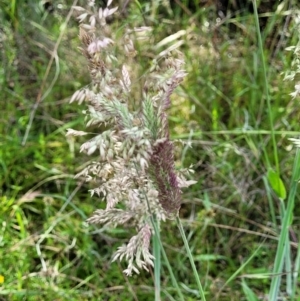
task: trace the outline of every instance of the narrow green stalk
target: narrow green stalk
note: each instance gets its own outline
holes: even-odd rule
[[[15,19],[16,5],[16,0],[11,0],[11,7],[10,12],[12,20],[13,19]]]
[[[173,284],[176,289],[181,301],[184,301],[184,297],[179,287],[178,283],[174,274],[171,266],[167,256],[165,252],[164,248],[160,239],[159,238],[159,242],[162,254],[166,264],[171,277],[171,278]],[[159,233],[159,230],[156,223],[155,222],[153,216],[152,218],[152,224],[154,228],[155,232],[155,233]]]
[[[291,297],[293,289],[292,270],[292,266],[291,249],[289,235],[287,235],[286,241],[285,260],[286,281],[286,291],[289,297],[290,295]]]
[[[270,188],[270,187],[267,180],[266,176],[263,176],[263,180],[265,189],[267,194],[267,197],[269,205],[270,213],[273,225],[273,227],[277,230],[278,230],[278,226],[277,224],[275,212],[274,203],[272,199]]]
[[[292,270],[291,266],[290,245],[289,235],[287,235],[286,238],[284,254],[285,261],[284,263],[286,275],[286,291],[288,295],[291,295],[292,289],[291,270]],[[283,220],[286,213],[285,205],[283,201],[281,199],[280,201],[280,213],[281,221]]]
[[[294,270],[292,274],[293,276],[293,288],[292,292],[291,301],[295,301],[298,282],[299,269],[300,265],[300,243],[298,243],[298,249],[296,258],[294,266]]]
[[[259,47],[259,51],[261,58],[261,66],[263,74],[263,76],[264,82],[263,80],[264,87],[267,103],[268,113],[271,132],[271,136],[272,140],[274,157],[276,169],[276,171],[280,176],[280,172],[278,156],[277,147],[274,130],[274,125],[272,111],[270,97],[269,93],[269,89],[266,64],[264,55],[262,38],[260,30],[259,20],[256,0],[252,0],[253,4],[254,12],[256,27],[257,34]]]
[[[181,221],[179,217],[176,218],[177,225],[179,229],[180,233],[184,243],[185,248],[191,264],[195,279],[197,283],[198,288],[201,298],[202,301],[206,301],[205,294],[200,281],[198,272],[195,265],[191,251],[189,247],[188,241],[187,241],[186,237]]]
[[[258,247],[244,263],[233,273],[221,288],[218,293],[219,296],[220,294],[227,285],[232,281],[238,277],[238,276],[245,268],[258,254],[258,253],[263,246],[264,246],[265,240],[258,246]]]
[[[155,258],[154,263],[154,274],[155,294],[155,301],[161,301],[161,290],[160,281],[161,261],[161,256],[160,239],[160,235],[159,231],[155,231],[154,235],[153,236],[153,254]],[[160,229],[159,225],[159,221],[155,218],[153,218],[153,223],[155,223],[158,230],[159,229]]]

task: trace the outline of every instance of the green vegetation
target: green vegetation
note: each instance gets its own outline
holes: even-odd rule
[[[221,26],[215,19],[215,8],[207,4],[196,11],[173,9],[158,5],[158,1],[130,1],[121,19],[115,20],[115,29],[143,18],[145,23],[153,27],[158,41],[174,33],[183,43],[180,49],[184,53],[188,75],[173,97],[170,112],[170,128],[176,147],[177,164],[187,167],[194,164],[196,184],[185,190],[180,218],[208,301],[263,300],[300,300],[298,268],[300,263],[299,232],[299,197],[297,185],[300,177],[300,155],[289,139],[298,137],[300,112],[299,96],[294,98],[290,96],[299,77],[297,73],[294,82],[284,80],[284,73],[295,68],[293,51],[286,51],[285,47],[297,45],[300,33],[297,23],[297,1],[283,1],[278,8],[267,12],[268,20],[260,36],[258,32],[258,16],[249,13],[225,20]],[[53,6],[43,6],[43,1],[33,0],[21,1],[0,0],[0,48],[1,54],[0,82],[1,88],[0,161],[0,301],[34,300],[154,300],[154,272],[146,272],[127,278],[122,272],[126,265],[110,261],[114,251],[131,236],[130,230],[125,228],[108,229],[85,225],[85,221],[96,208],[104,208],[105,204],[87,192],[91,187],[74,177],[91,158],[79,153],[80,139],[65,138],[67,128],[83,130],[86,124],[82,112],[84,105],[68,104],[73,92],[90,82],[85,59],[79,52],[78,25],[70,10],[74,3],[68,0],[52,1]],[[201,300],[189,259],[175,221],[168,220],[161,224],[160,238],[184,300]],[[164,259],[161,255],[161,300],[180,300]],[[147,68],[147,62],[141,62],[141,68]]]

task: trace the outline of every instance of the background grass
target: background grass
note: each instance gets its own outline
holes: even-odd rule
[[[116,27],[143,18],[146,23],[153,26],[158,40],[182,29],[186,30],[182,50],[186,58],[187,78],[173,98],[173,106],[170,112],[170,126],[177,149],[178,165],[195,165],[195,179],[199,182],[186,192],[180,215],[208,300],[269,300],[271,282],[275,280],[274,263],[277,255],[285,260],[285,269],[279,266],[282,276],[279,292],[272,300],[300,300],[300,292],[297,286],[299,261],[299,198],[297,194],[298,160],[288,138],[298,136],[300,110],[299,99],[292,100],[288,94],[293,91],[293,83],[283,81],[283,72],[291,68],[292,54],[284,50],[285,46],[297,45],[299,33],[296,28],[297,2],[283,1],[276,14],[276,7],[265,12],[268,17],[263,29],[263,53],[267,68],[263,71],[254,15],[249,13],[239,14],[218,24],[214,4],[201,5],[195,10],[182,0],[183,10],[177,6],[168,10],[154,1],[142,3],[130,2],[122,19],[116,21]],[[105,206],[96,198],[91,198],[88,193],[88,185],[72,178],[86,162],[87,158],[79,153],[80,141],[65,139],[66,128],[84,129],[84,121],[81,112],[84,106],[69,105],[68,101],[73,92],[89,82],[85,61],[78,51],[78,28],[74,17],[67,19],[73,1],[53,1],[48,10],[38,0],[18,1],[1,0],[0,18],[2,22],[0,39],[2,68],[0,73],[1,95],[0,152],[0,273],[4,278],[0,286],[0,300],[154,300],[153,274],[144,272],[127,279],[122,273],[122,264],[110,263],[112,252],[130,237],[131,229],[107,229],[87,227],[84,222],[94,209]],[[161,238],[185,300],[200,300],[187,256],[175,222],[169,221],[161,225]],[[162,300],[178,300],[167,270],[162,261]],[[284,199],[270,187],[267,175],[271,168],[281,177],[289,197]],[[277,249],[279,239],[288,242],[283,251]],[[272,144],[272,129],[275,135],[277,155]],[[270,109],[267,105],[266,87],[270,95]],[[268,86],[263,82],[266,74]],[[269,125],[272,117],[273,128]]]

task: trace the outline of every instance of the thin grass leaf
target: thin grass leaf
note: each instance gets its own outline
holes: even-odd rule
[[[257,301],[259,300],[257,296],[255,294],[243,279],[242,282],[242,286],[245,297],[246,297],[247,301]]]
[[[155,258],[154,263],[154,273],[155,293],[155,301],[160,301],[161,299],[161,278],[160,280],[161,272],[161,257],[160,238],[160,234],[159,232],[155,232],[155,234],[153,236],[153,254]],[[159,222],[159,220],[155,219],[154,218],[154,223],[158,224],[157,225],[157,229],[160,229]]]
[[[274,265],[273,271],[274,275],[272,279],[269,294],[269,301],[276,301],[279,296],[279,291],[283,268],[284,261],[287,255],[286,252],[286,245],[288,237],[289,226],[291,225],[293,218],[293,211],[295,203],[296,194],[298,189],[298,182],[300,178],[300,150],[297,150],[294,162],[292,175],[291,180],[290,192],[288,198],[287,204],[287,208],[283,217],[281,224],[281,231],[278,243]]]
[[[179,217],[176,217],[177,226],[178,226],[180,233],[184,243],[185,248],[187,252],[188,257],[190,261],[190,262],[193,272],[197,285],[199,293],[200,296],[202,301],[206,301],[205,293],[202,286],[197,269],[196,268],[194,260],[188,243],[183,227],[181,221]]]

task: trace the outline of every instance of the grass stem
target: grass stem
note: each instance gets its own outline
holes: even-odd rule
[[[200,296],[202,301],[206,301],[205,294],[201,284],[198,272],[194,262],[192,254],[183,228],[181,221],[179,217],[176,218],[177,225],[179,229],[180,233],[184,243],[185,248],[191,264],[194,275],[198,288]]]

